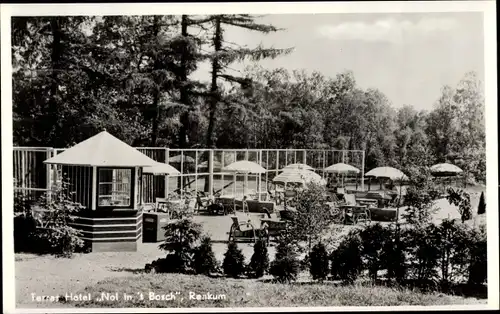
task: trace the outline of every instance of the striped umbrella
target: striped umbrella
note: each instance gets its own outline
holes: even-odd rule
[[[454,165],[447,163],[442,163],[434,165],[430,168],[431,173],[435,176],[454,176],[459,174],[463,172],[464,171],[460,168]]]
[[[273,177],[273,182],[286,184],[289,183],[299,183],[306,184],[312,182],[322,184],[326,184],[325,180],[321,176],[316,173],[309,170],[299,169],[288,169],[283,172],[274,178]]]
[[[338,173],[342,174],[355,173],[359,173],[360,171],[359,169],[351,165],[343,163],[339,163],[332,165],[324,169],[325,172]]]
[[[284,167],[282,170],[295,169],[312,170],[314,170],[314,168],[306,164],[298,163],[294,163],[296,164],[290,164]]]

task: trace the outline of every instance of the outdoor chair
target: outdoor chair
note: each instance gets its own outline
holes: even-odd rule
[[[200,211],[208,211],[208,207],[213,203],[211,199],[208,199],[202,200],[201,196],[198,194],[196,197],[196,210],[199,214]]]
[[[255,243],[257,239],[257,234],[255,229],[253,225],[249,219],[247,222],[240,222],[237,216],[231,216],[233,223],[230,228],[229,235],[229,242],[233,241],[246,242],[251,242]]]
[[[352,206],[356,206],[357,205],[356,200],[356,198],[354,194],[345,194],[344,197],[346,205]]]

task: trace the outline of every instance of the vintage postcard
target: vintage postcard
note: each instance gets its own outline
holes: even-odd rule
[[[353,310],[369,311],[423,309],[498,309],[498,185],[496,19],[494,0],[430,2],[214,3],[41,4],[1,5],[2,119],[2,173],[4,313],[135,312],[207,312]]]

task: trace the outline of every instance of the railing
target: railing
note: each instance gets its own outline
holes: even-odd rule
[[[160,176],[145,175],[143,179],[141,191],[143,202],[148,203],[153,203],[156,197],[164,197],[179,192],[182,199],[184,193],[188,192],[195,193],[199,191],[206,191],[211,194],[218,191],[236,196],[242,196],[245,188],[248,192],[267,191],[272,183],[272,179],[288,164],[297,163],[305,163],[314,168],[316,172],[325,177],[324,168],[332,164],[340,162],[347,163],[361,169],[360,184],[363,190],[364,178],[364,166],[365,152],[361,150],[286,149],[175,149],[159,147],[141,147],[136,148],[156,161],[169,163],[180,171],[180,175]],[[66,150],[60,149],[36,147],[15,147],[13,151],[14,155],[14,178],[16,182],[15,189],[30,194],[43,193],[51,188],[52,184],[58,180],[58,171],[62,170],[62,166],[46,165],[43,161]],[[237,174],[222,172],[223,168],[231,163],[240,160],[247,160],[256,162],[268,170],[263,175]],[[81,179],[78,167],[65,167],[66,176],[75,177],[72,181],[74,186],[72,190],[79,191],[87,188],[91,185],[88,175]],[[84,204],[89,201],[85,195]],[[208,165],[212,165],[212,169],[208,169]]]

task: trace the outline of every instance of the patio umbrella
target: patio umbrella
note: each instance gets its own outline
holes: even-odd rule
[[[325,172],[345,175],[346,174],[357,174],[361,171],[359,169],[351,165],[343,163],[336,163],[324,169]],[[342,177],[342,186],[344,186],[344,177]],[[357,180],[356,182],[356,190],[357,188]]]
[[[299,169],[288,169],[283,172],[274,178],[273,177],[273,182],[282,183],[286,184],[289,183],[299,183],[306,184],[311,182],[315,182],[321,184],[326,184],[325,180],[318,174],[309,170]]]
[[[180,172],[176,169],[168,164],[158,162],[158,163],[152,166],[146,167],[143,168],[143,173],[157,175],[168,174],[166,175],[175,174],[180,174]]]
[[[401,171],[395,168],[391,167],[378,167],[371,170],[364,175],[367,177],[388,178],[394,181],[403,181],[408,180],[408,177]]]
[[[435,176],[454,176],[459,174],[463,172],[464,171],[460,168],[454,165],[447,163],[442,163],[434,165],[430,168],[431,173]]]
[[[314,168],[306,164],[300,163],[296,163],[294,164],[290,164],[284,167],[282,170],[293,169],[313,170],[314,170]]]
[[[391,167],[379,167],[371,170],[364,175],[367,177],[388,178],[394,181],[399,181],[400,183],[400,187],[399,196],[401,199],[402,187],[402,181],[404,181],[408,180],[408,177],[401,171],[395,168]],[[399,219],[399,203],[398,201],[397,212],[397,222]]]
[[[332,165],[324,169],[325,172],[337,173],[344,174],[352,173],[356,173],[356,174],[360,172],[361,171],[357,168],[348,164],[342,163],[339,163]]]
[[[236,173],[251,174],[261,174],[266,172],[267,170],[255,162],[243,160],[244,161],[237,161],[223,168],[224,171],[234,172],[234,176]],[[246,193],[246,185],[244,181],[243,191],[244,189],[244,196]],[[246,177],[245,180],[246,182]],[[260,191],[260,186],[259,189]]]

